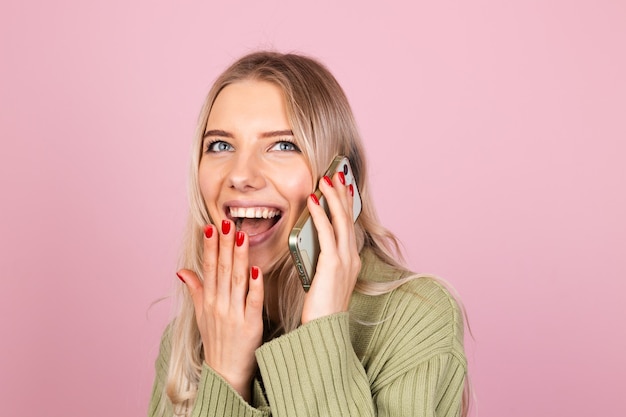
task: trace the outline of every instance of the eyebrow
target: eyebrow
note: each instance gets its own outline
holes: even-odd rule
[[[230,133],[222,130],[209,130],[204,133],[203,138],[205,138],[211,136],[219,136],[232,138],[234,136]]]
[[[262,138],[268,138],[282,136],[293,136],[293,131],[288,129],[289,130],[280,130],[274,131],[264,132],[259,136]],[[230,138],[234,137],[232,133],[222,130],[217,129],[215,130],[210,130],[204,133],[203,138],[211,136],[218,136]]]

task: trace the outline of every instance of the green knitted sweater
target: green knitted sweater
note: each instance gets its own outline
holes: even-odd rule
[[[466,372],[466,362],[463,346],[463,323],[457,304],[440,283],[428,278],[417,278],[387,294],[376,296],[367,296],[355,292],[352,296],[349,313],[339,313],[312,321],[259,347],[255,353],[263,382],[255,381],[252,400],[250,405],[217,374],[205,364],[202,370],[192,416],[279,416],[459,416],[461,408],[461,400]],[[161,402],[165,400],[166,416],[172,416],[171,405],[163,392],[167,371],[171,341],[167,330],[162,338],[160,352],[156,362],[156,376],[148,416],[155,416]],[[388,281],[400,278],[404,274],[383,263],[371,253],[363,253],[360,279],[374,281]]]

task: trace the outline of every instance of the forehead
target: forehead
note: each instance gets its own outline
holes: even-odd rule
[[[253,80],[246,80],[230,84],[223,88],[217,96],[212,106],[207,123],[207,130],[217,128],[226,129],[232,127],[253,124],[259,127],[267,126],[273,129],[289,127],[284,94],[278,86],[269,82]]]

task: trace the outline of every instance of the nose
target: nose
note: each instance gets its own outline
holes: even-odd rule
[[[240,153],[237,157],[233,158],[232,163],[228,169],[226,176],[228,186],[242,192],[246,192],[262,188],[265,186],[265,179],[262,168],[262,163],[256,155],[244,153]]]

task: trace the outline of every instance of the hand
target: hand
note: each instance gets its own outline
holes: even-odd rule
[[[344,184],[343,173],[336,173],[332,180],[324,176],[320,181],[319,188],[326,199],[330,210],[330,221],[324,210],[313,196],[308,199],[307,205],[318,233],[320,245],[320,253],[313,281],[305,299],[301,320],[303,324],[321,317],[348,310],[350,300],[361,266],[355,235],[353,217],[353,197],[349,187]]]
[[[251,396],[251,383],[257,366],[254,352],[261,345],[263,330],[262,312],[263,308],[263,277],[258,267],[248,268],[248,238],[245,232],[235,232],[233,223],[228,220],[223,220],[221,233],[217,233],[216,227],[208,225],[205,230],[203,254],[203,282],[191,270],[182,270],[177,273],[186,284],[193,300],[197,324],[202,338],[205,362],[222,377],[249,402]]]

